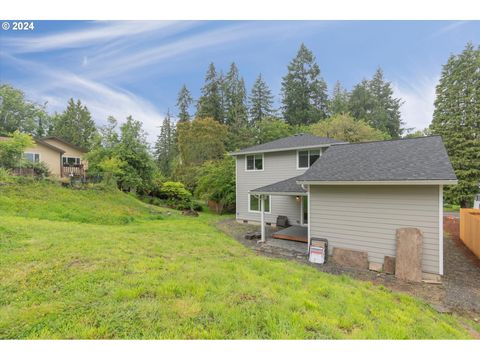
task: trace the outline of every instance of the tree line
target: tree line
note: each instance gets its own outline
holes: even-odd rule
[[[9,134],[16,130],[37,136],[54,135],[91,150],[89,155],[91,172],[110,175],[121,189],[148,193],[159,182],[170,180],[180,181],[199,196],[232,200],[232,195],[225,195],[226,188],[234,192],[234,162],[224,153],[237,149],[266,142],[301,132],[352,142],[375,140],[395,139],[406,136],[442,135],[460,184],[447,188],[444,196],[449,203],[468,205],[480,181],[480,107],[480,50],[469,43],[461,54],[451,56],[443,69],[441,78],[436,90],[435,110],[431,127],[413,134],[407,134],[399,111],[403,101],[394,97],[391,83],[386,80],[380,67],[370,79],[363,80],[349,91],[336,81],[330,96],[314,54],[302,43],[296,55],[288,65],[286,74],[282,79],[279,108],[275,108],[275,97],[264,78],[259,74],[250,90],[246,90],[245,82],[236,64],[232,63],[225,74],[212,63],[208,67],[199,98],[195,100],[186,85],[182,86],[177,97],[175,114],[167,113],[160,127],[160,132],[152,148],[147,144],[141,121],[128,117],[121,125],[111,116],[104,127],[96,127],[88,108],[78,100],[69,99],[65,111],[51,115],[46,112],[46,104],[39,105],[27,100],[22,91],[5,84],[0,86],[0,134]],[[221,179],[229,186],[219,187],[217,179]],[[209,181],[216,181],[216,187],[208,186]]]

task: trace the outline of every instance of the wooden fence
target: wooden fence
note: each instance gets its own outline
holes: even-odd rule
[[[480,259],[480,209],[460,209],[460,238],[465,245]]]

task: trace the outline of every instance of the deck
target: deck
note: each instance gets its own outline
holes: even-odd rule
[[[294,225],[289,227],[288,227],[279,231],[272,233],[271,238],[286,240],[302,242],[308,243],[308,228],[303,226]]]

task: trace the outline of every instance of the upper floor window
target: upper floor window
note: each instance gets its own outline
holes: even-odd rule
[[[254,155],[247,155],[246,158],[246,170],[249,171],[259,171],[263,170],[263,154],[258,154]]]
[[[64,156],[63,159],[63,165],[65,166],[69,166],[80,165],[81,161],[82,160],[78,157],[74,157]]]
[[[40,154],[38,153],[24,153],[24,159],[31,162],[38,163],[40,162]]]
[[[308,168],[319,158],[321,154],[321,150],[303,150],[297,152],[297,166],[299,169]]]

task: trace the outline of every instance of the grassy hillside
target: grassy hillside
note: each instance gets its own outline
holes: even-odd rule
[[[346,277],[324,274],[311,267],[291,262],[260,257],[211,226],[218,216],[203,213],[198,219],[166,214],[160,220],[151,219],[152,208],[124,194],[64,189],[46,184],[23,186],[0,187],[0,338],[134,338],[139,339],[184,338],[468,338],[469,334],[461,325],[457,317],[441,314],[416,299]],[[126,217],[132,217],[131,223],[120,225]]]
[[[143,220],[160,219],[161,217],[157,207],[149,206],[141,202],[132,195],[127,195],[118,191],[84,190],[71,190],[52,183],[28,181],[25,185],[16,183],[6,186],[0,186],[0,215],[12,215],[31,218],[99,224],[125,224],[135,221]]]

